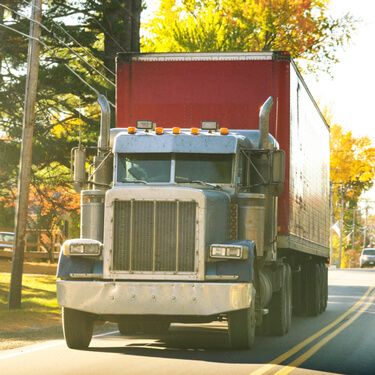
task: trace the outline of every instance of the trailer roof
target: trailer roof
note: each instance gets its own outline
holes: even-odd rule
[[[128,61],[134,61],[132,62],[140,61],[144,62],[149,61],[240,61],[273,60],[291,60],[289,53],[285,52],[233,52],[187,53],[182,52],[180,53],[141,53],[143,54],[135,53],[118,53],[118,59]]]

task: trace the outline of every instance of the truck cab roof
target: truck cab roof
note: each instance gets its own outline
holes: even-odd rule
[[[147,131],[140,130],[133,134],[128,133],[127,129],[121,128],[111,129],[111,144],[114,153],[157,153],[161,152],[166,153],[198,153],[221,154],[235,154],[239,147],[249,149],[258,149],[259,139],[260,134],[258,130],[230,130],[228,135],[222,135],[218,132],[200,131],[198,135],[193,135],[190,129],[181,129],[181,134],[173,134],[171,129],[165,129],[162,135],[155,134],[155,131]],[[278,149],[279,147],[278,143],[272,135],[269,135],[269,141],[273,148]]]

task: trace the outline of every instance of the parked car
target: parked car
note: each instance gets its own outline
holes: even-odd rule
[[[365,248],[364,250],[363,248],[360,258],[360,267],[362,268],[368,266],[374,267],[375,265],[375,248]]]
[[[0,232],[0,249],[7,249],[12,250],[14,246],[14,244],[15,234],[12,232]]]

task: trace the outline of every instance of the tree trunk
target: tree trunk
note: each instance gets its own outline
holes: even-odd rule
[[[2,71],[2,61],[3,57],[1,51],[0,54],[0,86],[3,82]],[[4,22],[4,8],[2,7],[0,7],[0,23],[3,24]],[[0,28],[0,41],[1,45],[4,45],[4,40],[3,42],[4,34],[4,29],[2,28]]]

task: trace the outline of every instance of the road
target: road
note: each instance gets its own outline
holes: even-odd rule
[[[0,375],[7,375],[55,375],[115,374],[188,375],[198,374],[211,375],[231,374],[235,375],[290,374],[332,373],[349,374],[375,374],[375,270],[361,270],[329,270],[329,300],[327,311],[318,317],[312,318],[294,317],[291,332],[283,337],[256,337],[256,348],[250,351],[233,351],[229,349],[226,323],[214,323],[203,325],[173,325],[167,335],[155,337],[121,337],[118,332],[111,332],[94,338],[88,351],[69,350],[62,340],[55,341],[7,351],[0,352]]]

